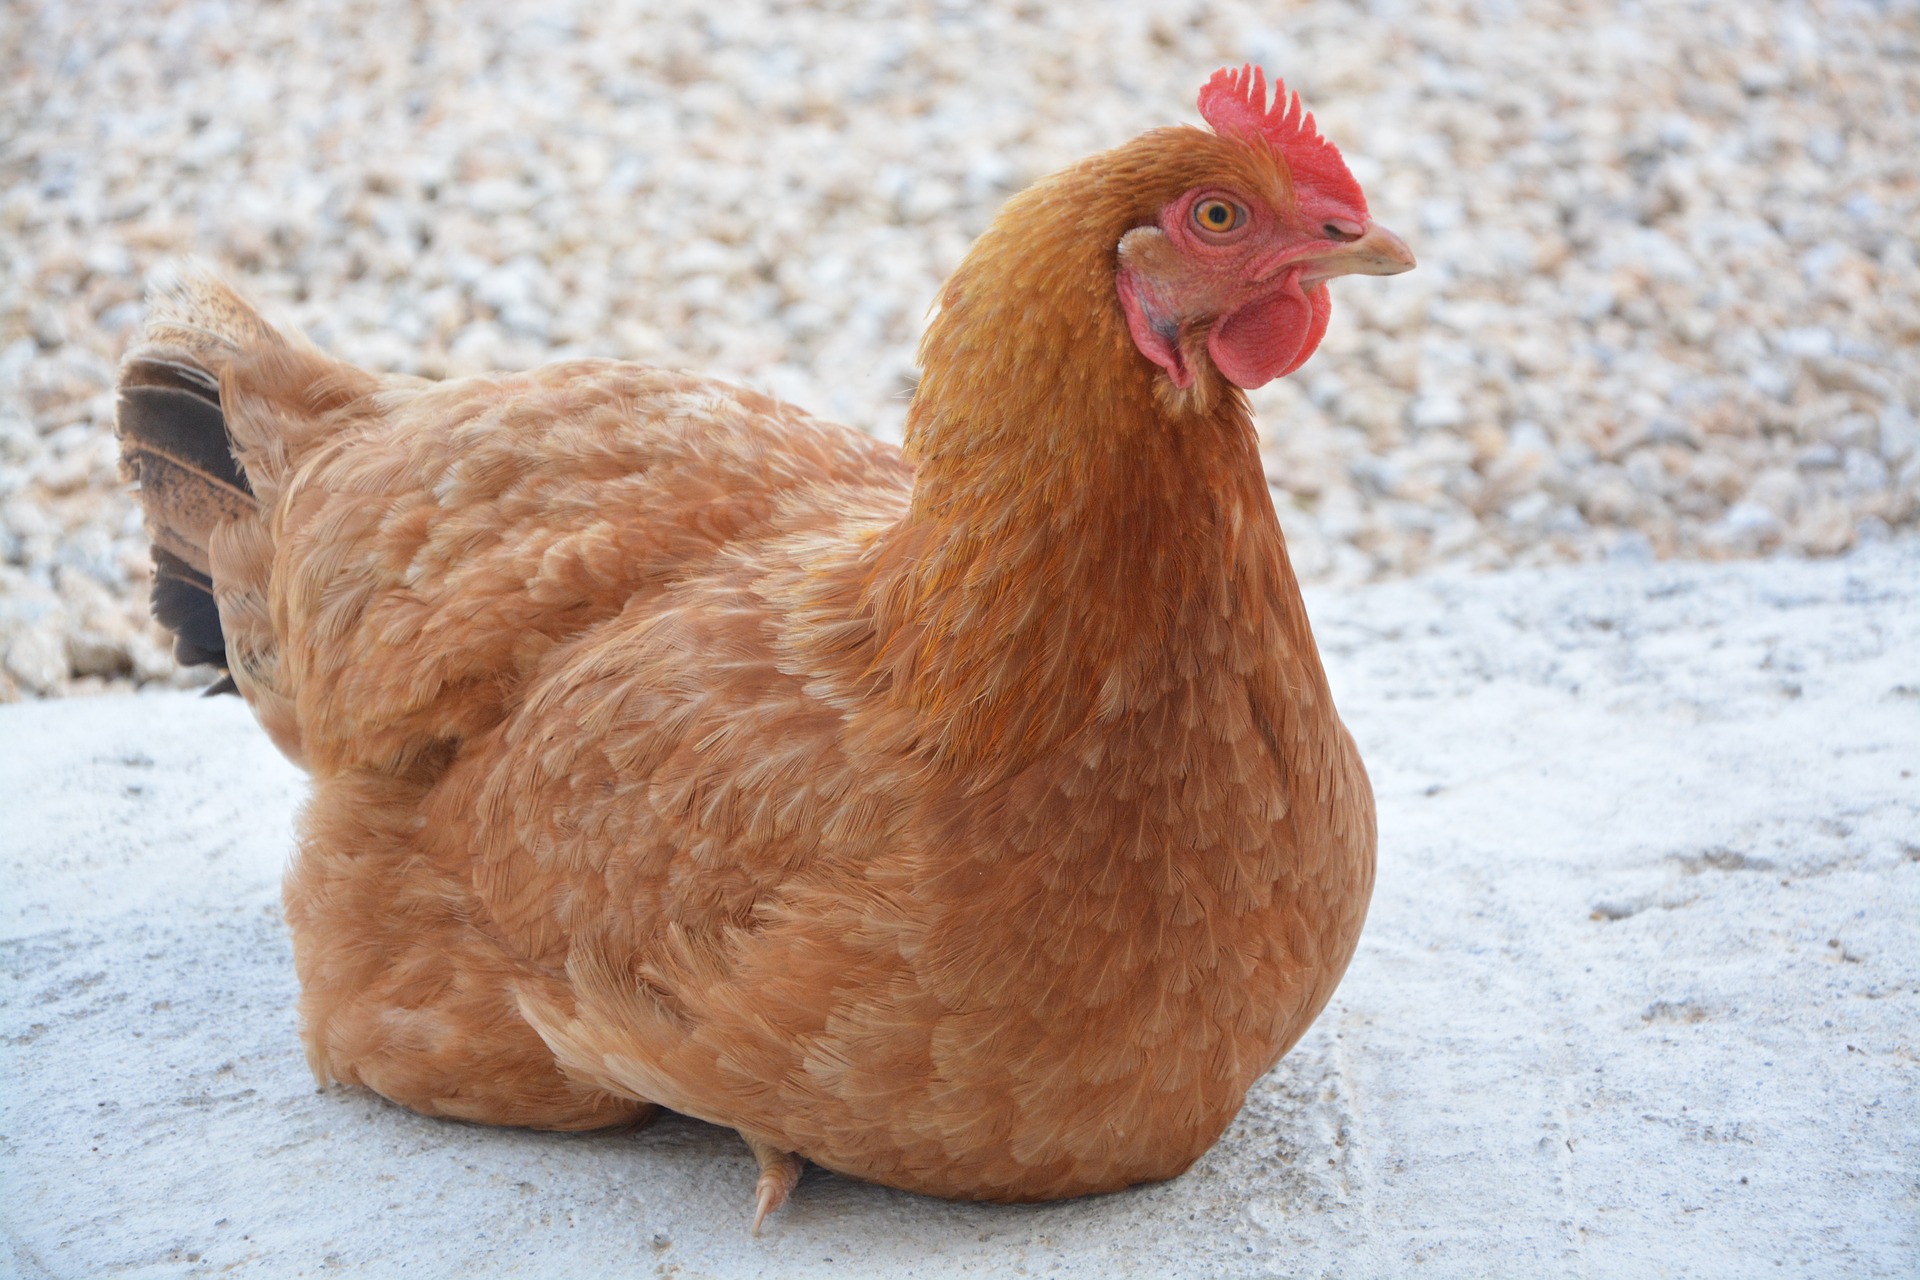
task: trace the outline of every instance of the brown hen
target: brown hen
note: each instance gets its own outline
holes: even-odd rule
[[[805,1159],[859,1178],[941,1196],[1016,1201],[1072,1196],[1177,1175],[1216,1140],[1247,1093],[1323,1008],[1355,949],[1374,876],[1375,812],[1365,771],[1333,707],[1277,523],[1243,390],[1298,367],[1326,329],[1326,278],[1413,265],[1293,98],[1246,71],[1215,76],[1200,101],[1213,130],[1160,129],[1046,179],[1012,201],[946,285],[925,342],[905,453],[748,390],[686,374],[600,361],[438,384],[356,371],[273,329],[212,276],[185,270],[156,286],[149,329],[122,372],[121,434],[157,547],[156,609],[186,660],[217,664],[314,786],[285,890],[311,1068],[431,1115],[562,1130],[635,1122],[660,1105],[739,1130],[762,1163],[757,1220],[786,1197]]]

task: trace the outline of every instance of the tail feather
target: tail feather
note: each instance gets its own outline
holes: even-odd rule
[[[209,548],[217,528],[259,518],[259,504],[248,477],[235,457],[221,398],[221,373],[249,346],[284,346],[286,340],[211,274],[189,266],[161,273],[150,292],[151,312],[143,341],[128,354],[120,372],[117,423],[124,477],[137,484],[154,550],[153,614],[175,637],[175,656],[182,664],[228,668],[227,640],[222,630]]]
[[[130,385],[122,380],[119,428],[131,459],[157,459],[222,495],[222,502],[250,508],[254,502],[252,487],[231,452],[219,401],[171,387]]]
[[[141,346],[137,363],[131,362],[121,371],[120,385],[123,390],[130,387],[170,387],[196,395],[218,409],[220,402],[218,377],[214,372],[194,362],[194,357],[185,351],[170,351],[163,345],[150,339]]]
[[[175,635],[174,652],[181,664],[226,666],[225,642],[210,577],[162,547],[154,546],[155,572],[151,605],[154,618]]]
[[[259,509],[251,488],[229,449],[221,408],[193,394],[167,387],[123,385],[117,415],[124,475],[138,484],[154,543],[205,575],[211,571],[206,548],[212,529],[220,522],[251,516]]]
[[[219,373],[243,350],[287,346],[287,338],[209,270],[189,260],[165,265],[150,278],[147,302],[149,309],[145,338],[149,346],[171,347],[187,366],[212,373],[217,389]]]

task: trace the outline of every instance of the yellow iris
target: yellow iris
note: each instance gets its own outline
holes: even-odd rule
[[[1201,200],[1194,208],[1193,218],[1197,226],[1206,231],[1217,233],[1231,231],[1239,225],[1242,215],[1238,207],[1227,201],[1219,199]]]

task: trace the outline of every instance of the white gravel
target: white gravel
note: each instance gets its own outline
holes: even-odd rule
[[[0,1271],[31,1277],[258,1275],[825,1277],[1341,1277],[1911,1275],[1920,1252],[1920,945],[1920,539],[1824,561],[1665,566],[1599,565],[1314,591],[1310,603],[1342,707],[1381,797],[1381,865],[1373,913],[1346,981],[1304,1042],[1259,1084],[1223,1142],[1175,1182],[1036,1209],[949,1205],[811,1172],[759,1242],[746,1235],[754,1164],[735,1135],[676,1118],[638,1135],[549,1136],[426,1120],[345,1088],[316,1094],[295,1040],[292,967],[277,894],[301,783],[235,700],[141,694],[0,708],[0,872],[10,887],[0,908],[0,1233]]]
[[[1496,567],[1574,559],[1829,554],[1920,520],[1920,279],[1913,234],[1920,221],[1920,6],[1913,0],[1301,4],[1176,0],[1120,4],[695,2],[252,5],[209,0],[11,0],[0,19],[0,699],[172,678],[143,618],[147,550],[115,473],[109,389],[117,356],[137,328],[142,275],[166,256],[197,252],[344,356],[370,366],[441,375],[592,352],[720,371],[880,434],[896,434],[914,378],[913,349],[935,288],[1006,196],[1039,174],[1154,125],[1193,118],[1193,94],[1215,66],[1256,59],[1303,91],[1369,191],[1375,214],[1414,244],[1422,270],[1390,281],[1342,281],[1330,339],[1306,371],[1259,394],[1273,478],[1298,563],[1316,581],[1393,577],[1438,564]]]

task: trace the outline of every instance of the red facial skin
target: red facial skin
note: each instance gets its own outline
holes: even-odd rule
[[[1316,349],[1331,316],[1324,280],[1343,273],[1396,274],[1416,265],[1404,242],[1369,218],[1364,196],[1334,145],[1322,138],[1300,99],[1276,78],[1270,99],[1264,70],[1251,65],[1216,72],[1199,94],[1198,109],[1219,140],[1246,151],[1216,157],[1222,182],[1195,186],[1162,207],[1153,225],[1136,227],[1121,238],[1116,286],[1135,346],[1183,391],[1193,386],[1201,345],[1209,361],[1228,382],[1248,390],[1296,370]],[[1231,207],[1236,217],[1226,220],[1217,201]]]
[[[1194,375],[1180,339],[1196,327],[1204,328],[1206,352],[1223,378],[1248,390],[1297,369],[1312,353],[1325,333],[1331,311],[1324,279],[1355,268],[1341,259],[1348,246],[1360,241],[1371,223],[1365,209],[1302,186],[1295,187],[1295,207],[1283,209],[1256,195],[1217,185],[1189,190],[1163,208],[1156,225],[1163,241],[1154,243],[1137,231],[1123,241],[1122,267],[1117,284],[1136,345],[1181,388],[1191,387]],[[1237,217],[1230,229],[1215,231],[1198,220],[1194,212],[1215,199],[1232,205]]]

